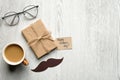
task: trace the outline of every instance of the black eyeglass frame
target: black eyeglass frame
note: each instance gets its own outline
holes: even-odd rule
[[[36,18],[36,17],[38,14],[38,7],[40,6],[36,5],[37,6],[33,5],[29,5],[29,6],[26,6],[23,10],[22,12],[17,12],[19,13],[13,12],[16,14],[13,14],[2,17],[2,21],[3,20],[8,17],[13,16],[14,16],[14,15],[18,17],[18,22],[17,23],[12,25],[13,24],[9,24],[6,22],[9,26],[13,26],[17,24],[18,24],[19,20],[19,16],[20,14],[24,14],[24,16],[26,11],[30,16],[31,15],[32,17],[32,14],[28,13],[27,11],[33,9],[33,8],[37,8],[37,12],[35,16],[33,17],[32,18],[32,19]],[[26,10],[24,10],[28,7],[31,7],[30,6],[34,6],[30,8]],[[10,12],[6,13],[5,15],[9,13],[12,13]],[[14,20],[15,19],[11,20],[14,21]],[[25,17],[27,18],[26,15]]]

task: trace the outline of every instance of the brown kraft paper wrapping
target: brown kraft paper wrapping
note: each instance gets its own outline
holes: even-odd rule
[[[22,31],[22,33],[28,43],[28,44],[32,49],[37,57],[38,58],[39,58],[48,53],[54,49],[56,48],[55,42],[54,41],[52,37],[51,36],[51,35],[47,30],[41,20],[39,20],[37,21],[26,28]]]

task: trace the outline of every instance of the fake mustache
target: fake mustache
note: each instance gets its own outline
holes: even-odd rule
[[[63,60],[63,58],[59,59],[49,58],[51,59],[46,60],[48,61],[43,61],[34,69],[32,69],[32,71],[37,72],[41,72],[45,70],[50,67],[54,67],[60,64]]]

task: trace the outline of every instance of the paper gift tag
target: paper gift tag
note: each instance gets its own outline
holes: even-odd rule
[[[71,37],[61,37],[63,38],[58,38],[55,40],[57,47],[58,50],[63,50],[72,49],[72,42]]]

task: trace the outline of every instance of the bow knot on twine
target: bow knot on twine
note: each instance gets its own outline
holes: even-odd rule
[[[48,32],[48,33],[42,35],[37,37],[27,43],[31,46],[32,46],[39,42],[40,42],[43,47],[45,50],[46,51],[48,51],[48,48],[47,50],[44,44],[44,41],[41,41],[46,39],[49,40],[54,41],[51,37],[51,33]]]

